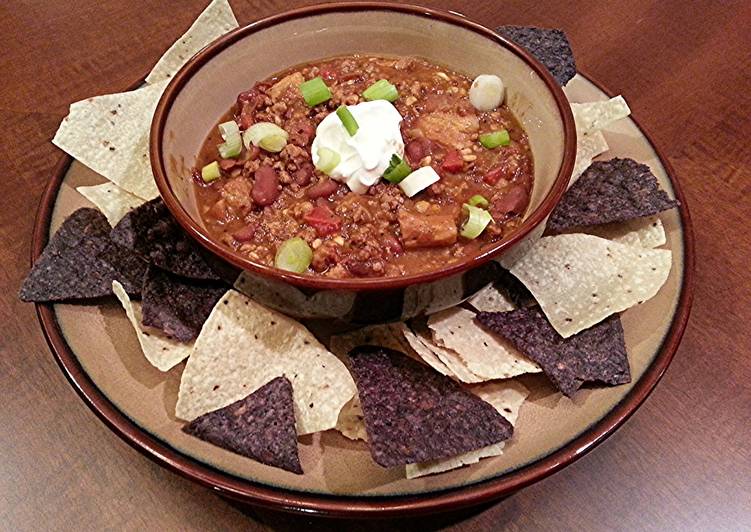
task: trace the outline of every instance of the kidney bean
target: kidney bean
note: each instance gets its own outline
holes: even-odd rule
[[[262,206],[269,205],[275,201],[280,194],[278,177],[276,171],[270,166],[265,165],[260,167],[256,170],[254,184],[251,195],[255,203]]]
[[[296,183],[301,186],[307,186],[310,182],[314,173],[314,166],[310,163],[303,163],[298,170],[293,173],[293,178]]]
[[[407,159],[412,165],[416,165],[428,155],[430,155],[432,150],[431,141],[426,138],[419,138],[409,142],[405,147],[405,151]]]
[[[528,202],[528,193],[525,187],[518,185],[514,185],[505,192],[494,197],[490,209],[491,214],[499,221],[509,215],[515,214],[518,215],[522,214]]]
[[[441,165],[441,169],[452,173],[456,173],[461,171],[464,166],[464,161],[459,151],[455,150],[450,150],[446,155]]]
[[[306,192],[307,196],[313,199],[318,198],[327,197],[334,193],[338,189],[339,185],[336,181],[326,178],[320,180],[309,188]]]
[[[240,229],[236,231],[232,234],[233,238],[239,242],[246,242],[252,240],[253,237],[257,228],[256,224],[250,224],[245,227]]]

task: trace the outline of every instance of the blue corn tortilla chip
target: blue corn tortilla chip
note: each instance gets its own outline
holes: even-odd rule
[[[136,252],[151,264],[182,277],[207,280],[219,280],[220,278],[200,252],[197,244],[190,239],[174,219],[160,198],[156,198],[132,210],[121,219],[112,231],[112,239],[120,245]]]
[[[221,282],[201,281],[180,277],[150,265],[144,279],[142,294],[142,321],[144,325],[157,328],[181,342],[188,342],[196,338],[213,308],[222,296],[226,293],[228,286]]]
[[[304,473],[299,460],[295,423],[292,385],[286,377],[277,377],[246,397],[220,409],[204,414],[183,427],[184,432],[222,448],[265,464],[298,474]]]
[[[476,315],[477,321],[489,330],[508,340],[525,355],[539,364],[547,376],[562,393],[570,397],[586,382],[599,382],[614,385],[628,383],[631,379],[622,326],[619,315],[613,315],[598,324],[575,335],[565,339],[556,332],[538,307],[520,309],[508,312],[482,312]]]
[[[371,455],[376,463],[384,467],[390,467],[451,457],[506,440],[512,436],[513,426],[489,404],[448,378],[394,350],[375,346],[359,346],[349,353],[351,371],[354,377],[362,407]]]
[[[565,194],[550,216],[547,226],[549,232],[557,233],[572,228],[598,225],[616,222],[623,222],[655,214],[679,205],[678,201],[669,198],[666,192],[660,188],[657,179],[648,167],[631,159],[614,158],[609,161],[595,161],[571,188]]]
[[[47,302],[78,301],[112,295],[112,280],[119,281],[130,296],[139,296],[147,265],[132,252],[117,245],[110,238],[111,227],[103,214],[97,210],[83,207],[69,216],[50,240],[21,286],[19,296],[22,301]]]
[[[570,44],[564,32],[557,29],[548,29],[533,27],[507,25],[497,28],[498,33],[526,49],[547,68],[559,84],[563,86],[576,75],[576,65]]]

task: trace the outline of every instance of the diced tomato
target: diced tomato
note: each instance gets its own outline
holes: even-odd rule
[[[332,212],[330,208],[318,205],[311,211],[302,218],[306,223],[315,229],[318,236],[326,236],[335,233],[341,228],[342,220]]]
[[[461,171],[464,166],[464,162],[460,153],[456,150],[450,150],[446,155],[441,165],[441,169],[452,173],[456,173]]]

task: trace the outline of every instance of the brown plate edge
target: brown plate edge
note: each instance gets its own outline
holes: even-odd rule
[[[665,169],[680,205],[679,210],[683,236],[684,255],[681,291],[674,319],[658,353],[649,367],[625,398],[606,415],[569,443],[547,456],[499,478],[464,487],[417,496],[360,498],[314,495],[260,486],[219,471],[188,458],[147,433],[112,404],[91,380],[80,365],[75,354],[68,345],[60,328],[52,304],[36,304],[37,315],[45,338],[59,366],[74,389],[92,411],[118,436],[145,456],[168,469],[215,491],[220,495],[245,503],[288,512],[347,518],[383,518],[458,510],[498,499],[551,475],[588,453],[608,437],[630,417],[646,399],[663,376],[674,356],[688,322],[693,299],[695,260],[693,227],[683,191],[670,163],[633,115],[632,120],[652,146]],[[54,168],[52,178],[42,197],[35,221],[31,251],[31,263],[36,260],[47,243],[51,219],[59,189],[73,159],[65,154]],[[598,82],[579,72],[609,96],[614,94]]]

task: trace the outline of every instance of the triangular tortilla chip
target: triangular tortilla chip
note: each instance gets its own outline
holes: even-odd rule
[[[299,460],[295,424],[292,386],[289,380],[283,377],[277,377],[246,397],[220,409],[202,415],[185,426],[182,431],[227,450],[250,458],[267,465],[283,469],[298,474],[303,473]]]
[[[355,393],[354,383],[344,364],[333,354],[323,347],[313,335],[299,322],[262,306],[236,291],[230,290],[218,303],[205,323],[183,373],[176,408],[177,417],[190,420],[210,411],[223,407],[244,397],[275,377],[284,375],[292,382],[298,431],[302,435],[334,428],[340,411]]]
[[[560,85],[565,85],[576,73],[576,66],[573,53],[569,42],[564,32],[557,29],[548,29],[532,27],[506,25],[496,29],[500,34],[526,49],[547,68]]]
[[[147,361],[164,373],[168,371],[190,355],[194,343],[183,343],[159,330],[142,325],[142,316],[141,303],[137,301],[131,301],[120,283],[115,280],[112,284],[112,290],[122,305],[130,322],[134,329],[142,351]]]
[[[81,208],[70,215],[52,237],[22,284],[19,295],[22,301],[48,302],[71,301],[101,297],[112,294],[112,280],[120,280],[128,292],[135,295],[140,294],[143,277],[146,271],[146,264],[129,251],[113,243],[110,237],[111,228],[104,215],[95,209]]]
[[[146,83],[151,84],[169,79],[190,59],[200,50],[221,36],[238,27],[238,24],[231,7],[226,0],[213,0],[197,18],[190,27],[167,51],[159,60],[146,79]]]
[[[555,330],[564,337],[569,337],[601,321],[611,314],[624,310],[655,295],[667,279],[672,263],[671,250],[654,250],[626,245],[586,234],[563,234],[541,238],[528,254],[515,264],[511,271],[532,293]]]
[[[574,117],[578,136],[591,134],[595,131],[604,129],[614,122],[630,116],[630,109],[622,96],[617,96],[608,100],[582,103],[570,103]]]
[[[542,371],[538,365],[519,352],[510,344],[488,333],[474,321],[475,313],[457,306],[432,315],[428,321],[428,326],[432,331],[435,342],[457,352],[471,372],[485,380],[509,378],[526,373],[534,373]]]
[[[149,132],[155,107],[167,83],[159,83],[128,92],[93,97],[71,104],[68,116],[64,118],[52,141],[56,145],[82,163],[128,192],[146,200],[156,197],[158,193],[151,167],[148,148]]]
[[[481,448],[508,439],[513,431],[512,425],[490,405],[464,389],[452,380],[435,372],[401,353],[381,347],[367,346],[356,348],[350,355],[350,364],[362,405],[371,455],[378,465],[388,467],[449,457]]]
[[[631,378],[625,345],[623,329],[618,315],[612,316],[594,326],[566,339],[562,338],[551,326],[539,308],[528,308],[505,313],[480,313],[477,318],[484,326],[515,344],[518,348],[542,366],[545,373],[557,388],[570,398],[584,382],[598,382],[616,385],[630,382]]]
[[[104,214],[111,225],[116,225],[128,212],[144,203],[144,200],[130,193],[110,182],[106,182],[98,185],[77,187],[76,190],[92,203]]]

